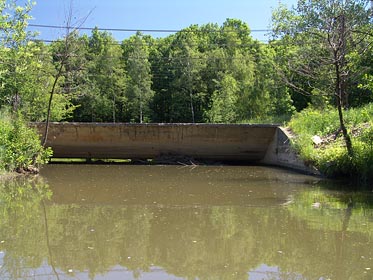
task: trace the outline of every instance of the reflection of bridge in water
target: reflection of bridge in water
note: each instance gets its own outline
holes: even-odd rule
[[[290,151],[288,137],[282,129],[275,125],[221,124],[138,124],[116,123],[50,123],[47,145],[53,148],[55,158],[77,158],[118,159],[152,159],[164,156],[186,156],[203,160],[252,162],[300,168],[299,163]],[[36,123],[34,124],[42,134],[45,123]]]

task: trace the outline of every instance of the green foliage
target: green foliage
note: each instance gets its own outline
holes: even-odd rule
[[[239,122],[243,120],[266,118],[290,113],[294,110],[289,92],[285,86],[279,87],[280,78],[274,67],[275,50],[252,39],[247,25],[238,20],[228,19],[221,27],[211,24],[200,26],[194,25],[166,38],[156,39],[139,34],[123,41],[120,48],[109,33],[93,30],[91,36],[70,37],[71,45],[76,45],[73,56],[69,56],[58,91],[72,98],[74,112],[72,118],[67,117],[68,120],[78,121],[175,122]],[[51,51],[57,66],[58,55],[63,47],[63,41],[51,44]],[[225,100],[229,105],[225,106]]]
[[[274,45],[278,51],[277,64],[277,69],[283,73],[284,80],[294,91],[292,95],[298,111],[308,106],[308,102],[323,109],[331,104],[340,105],[347,109],[350,105],[359,106],[371,102],[371,91],[359,89],[356,84],[366,85],[363,81],[364,75],[372,73],[371,35],[369,31],[372,27],[371,12],[367,7],[369,0],[348,0],[344,1],[334,0],[299,0],[297,6],[289,10],[283,5],[274,11],[272,20],[273,28]]]
[[[292,117],[292,114],[288,113],[290,114],[276,115],[270,115],[266,117],[261,117],[244,120],[243,120],[238,123],[255,124],[274,124],[284,126],[286,126]]]
[[[30,121],[44,121],[46,117],[48,99],[51,86],[55,72],[55,68],[52,62],[51,47],[44,45],[43,43],[30,41],[34,35],[26,31],[28,20],[31,18],[29,14],[33,5],[30,1],[25,1],[24,6],[17,6],[17,1],[7,1],[7,4],[0,5],[1,14],[0,29],[0,86],[0,107],[12,107],[13,111],[17,111]],[[69,116],[74,108],[71,104],[67,96],[60,95],[55,100],[52,110],[52,119],[58,121]]]
[[[121,47],[117,44],[111,34],[94,29],[90,37],[85,37],[77,38],[76,48],[82,58],[77,64],[78,66],[74,79],[75,89],[73,93],[73,102],[77,107],[72,118],[75,121],[99,122],[106,121],[123,121],[123,117],[124,105],[126,101],[125,91],[127,79],[124,70]]]
[[[200,26],[193,25],[166,38],[154,39],[139,33],[125,40],[119,45],[111,34],[94,29],[91,35],[80,36],[77,32],[72,32],[68,37],[57,41],[49,45],[31,42],[29,34],[22,33],[27,25],[29,6],[16,18],[23,21],[23,28],[13,30],[23,35],[22,40],[17,41],[16,47],[0,46],[0,51],[6,63],[0,64],[1,77],[0,105],[11,106],[32,121],[42,121],[46,119],[48,102],[56,76],[59,75],[54,90],[51,112],[51,120],[58,121],[63,120],[95,122],[239,122],[249,119],[264,119],[290,113],[294,110],[289,90],[284,86],[279,86],[281,78],[274,67],[276,55],[275,49],[252,39],[248,25],[238,19],[227,19],[222,26],[210,24]]]
[[[157,40],[151,53],[152,70],[154,74],[153,79],[153,88],[155,92],[153,103],[154,120],[160,122],[188,122],[193,121],[193,115],[195,122],[240,122],[244,120],[266,118],[277,115],[287,114],[294,110],[287,86],[279,86],[280,77],[274,66],[275,50],[252,39],[247,25],[241,21],[233,19],[228,19],[221,26],[209,24],[201,26],[193,25],[165,39]]]
[[[352,158],[348,155],[340,134],[339,127],[338,112],[332,108],[322,111],[309,108],[304,110],[293,117],[289,123],[290,127],[296,135],[294,142],[295,146],[305,160],[314,164],[326,175],[331,176],[346,176],[357,177],[364,181],[368,181],[372,180],[373,168],[373,117],[373,105],[372,103],[360,108],[351,109],[345,112],[346,125],[352,137],[352,141],[354,154]],[[312,137],[316,135],[323,139],[321,146],[313,145]]]
[[[232,76],[225,75],[220,83],[220,89],[215,90],[212,96],[212,104],[211,108],[207,113],[208,118],[211,122],[218,123],[231,123],[237,120],[237,114],[235,109],[237,104],[237,93],[239,89],[236,81]]]
[[[16,117],[4,112],[0,112],[0,170],[9,171],[19,171],[28,170],[31,166],[46,163],[51,155],[51,149],[43,149],[38,136],[34,130],[28,127],[27,127],[21,116]]]
[[[323,114],[323,112],[310,108],[304,110],[299,113],[296,113],[289,124],[289,125],[296,134],[318,135],[323,136],[329,133],[335,132],[339,128],[339,124],[336,118],[337,114],[336,110],[329,109],[327,114]]]
[[[149,113],[150,102],[153,98],[154,92],[151,88],[152,82],[151,66],[149,60],[149,51],[147,45],[146,40],[141,33],[137,33],[122,44],[123,52],[125,59],[125,69],[128,74],[128,83],[126,91],[126,99],[128,103],[128,116],[132,122],[149,122],[150,118],[150,111]]]
[[[337,39],[338,29],[330,20],[343,11],[346,15],[346,28],[357,25],[363,33],[347,31],[348,41],[342,75],[347,74],[346,84],[352,107],[372,102],[372,67],[373,55],[369,48],[371,41],[365,35],[370,29],[369,12],[361,6],[367,1],[332,1],[333,5],[324,0],[298,2],[298,7],[288,10],[283,4],[273,12],[273,42],[263,44],[253,39],[248,24],[236,19],[228,19],[220,26],[216,24],[193,25],[165,38],[153,38],[139,33],[118,44],[112,34],[94,29],[90,35],[81,35],[74,31],[66,38],[48,45],[38,42],[31,42],[32,34],[25,32],[32,3],[28,2],[22,7],[18,7],[15,1],[1,1],[0,88],[0,106],[12,107],[30,121],[45,121],[49,96],[56,76],[60,74],[54,93],[51,111],[51,120],[57,121],[112,122],[223,122],[228,123],[276,121],[312,105],[323,110],[335,105],[335,79],[332,53],[327,38]],[[316,132],[331,133],[339,128],[332,113],[319,123],[308,122],[307,126],[314,127]]]
[[[325,136],[329,134],[337,132],[339,128],[338,113],[335,109],[331,107],[325,110],[321,111],[311,107],[300,112],[295,114],[289,125],[296,134],[303,134]],[[347,126],[356,126],[359,124],[368,123],[373,121],[373,102],[360,108],[353,108],[345,111],[345,118]]]

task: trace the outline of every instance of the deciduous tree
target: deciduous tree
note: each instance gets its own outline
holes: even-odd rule
[[[149,113],[150,103],[154,94],[154,93],[151,87],[152,81],[151,66],[149,60],[149,52],[147,44],[142,34],[138,32],[137,34],[133,36],[128,40],[124,41],[122,45],[126,71],[128,75],[128,85],[126,91],[126,97],[128,101],[128,108],[131,121],[137,121],[141,123],[145,121],[149,121],[150,111]]]
[[[334,96],[335,102],[338,109],[341,128],[349,156],[353,155],[352,143],[344,122],[343,109],[347,109],[349,105],[348,82],[352,76],[350,60],[350,55],[359,50],[365,50],[364,44],[367,34],[360,31],[368,24],[371,16],[367,0],[299,0],[296,8],[288,10],[282,5],[274,14],[273,21],[275,38],[285,39],[288,43],[298,46],[293,51],[289,65],[289,71],[306,78],[308,84],[306,89],[288,76],[288,84],[299,91],[305,94]]]

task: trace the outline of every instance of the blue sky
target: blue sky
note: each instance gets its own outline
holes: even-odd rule
[[[73,0],[73,16],[77,19],[81,19],[86,17],[90,13],[83,26],[88,27],[131,29],[156,29],[179,30],[194,24],[218,23],[220,25],[228,18],[235,18],[246,22],[253,31],[252,34],[254,38],[265,41],[267,38],[264,32],[256,32],[253,30],[263,29],[268,29],[270,22],[272,10],[279,5],[280,0],[189,0],[187,1],[173,0]],[[36,4],[31,13],[34,19],[29,24],[54,25],[63,26],[65,23],[71,0],[36,0]],[[52,40],[64,35],[63,30],[47,28],[36,28],[41,32],[38,38]],[[111,32],[118,41],[122,40],[133,34],[129,32]],[[281,2],[289,7],[296,4],[297,0],[281,0]],[[156,37],[169,35],[164,33],[145,33]]]

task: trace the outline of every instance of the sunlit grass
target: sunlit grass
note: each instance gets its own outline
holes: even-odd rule
[[[293,140],[293,144],[304,160],[313,164],[323,173],[328,176],[334,177],[343,176],[356,177],[366,182],[373,179],[373,104],[369,104],[361,108],[351,109],[345,112],[345,121],[349,134],[351,135],[354,153],[353,157],[348,156],[340,129],[338,114],[336,109],[332,108],[322,111],[309,108],[299,113],[295,114],[289,123],[290,129],[294,132],[296,136]],[[320,136],[323,141],[321,145],[317,145],[311,140],[314,135]]]

